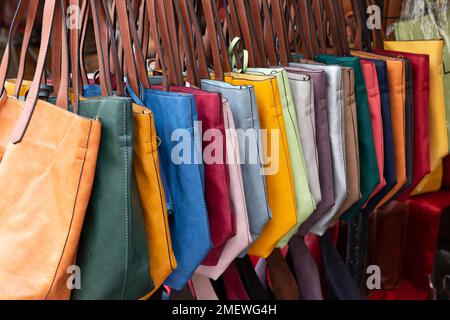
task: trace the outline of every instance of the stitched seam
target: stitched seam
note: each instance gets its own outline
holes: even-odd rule
[[[129,245],[129,221],[130,217],[128,204],[129,206],[128,182],[128,170],[127,166],[128,158],[128,149],[127,151],[128,146],[126,137],[127,127],[127,105],[123,102],[123,113],[122,124],[124,141],[123,144],[123,154],[124,164],[123,162],[124,170],[124,186],[125,208],[125,266],[125,270],[123,282],[122,293],[122,299],[124,299],[127,284],[128,270],[128,257],[129,251],[128,253]]]
[[[47,300],[52,288],[55,281],[57,272],[60,266],[64,253],[71,231],[74,217],[76,208],[76,202],[78,198],[81,181],[87,154],[88,146],[92,125],[92,121],[89,121],[89,128],[87,133],[83,141],[84,146],[79,146],[79,148],[84,148],[84,154],[81,166],[80,165],[79,179],[78,179],[76,191],[73,204],[73,208],[71,217],[69,225],[69,230],[67,233],[66,238],[64,242],[63,248],[62,248],[59,260],[54,270],[52,280],[50,286],[46,295],[45,300]]]
[[[167,248],[167,252],[169,257],[170,267],[172,271],[176,268],[174,266],[172,263],[173,258],[171,254],[169,238],[168,231],[167,233],[168,228],[165,215],[164,207],[165,197],[163,197],[161,185],[162,184],[160,175],[158,171],[158,167],[156,163],[155,151],[150,153],[152,161],[156,175],[157,182],[159,194],[160,213],[161,211],[164,224],[164,232],[166,240]],[[149,131],[148,132],[151,145],[153,142],[153,134],[155,133],[152,129],[151,122],[152,118],[150,114],[148,114],[149,121],[148,122],[148,127]]]

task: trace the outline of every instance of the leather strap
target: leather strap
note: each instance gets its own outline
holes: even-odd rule
[[[38,10],[39,0],[31,0],[28,6],[26,24],[22,43],[22,47],[20,56],[18,72],[17,74],[14,95],[19,98],[21,88],[25,71],[26,63],[26,56],[28,51],[34,24],[35,22],[36,14]]]
[[[36,66],[36,72],[21,114],[12,133],[11,140],[12,143],[19,143],[22,139],[31,118],[38,98],[39,88],[44,68],[46,58],[49,46],[51,33],[53,25],[56,4],[56,0],[46,0],[44,7],[44,11],[42,27],[41,44],[38,59]],[[0,79],[3,86],[4,82],[3,78],[6,77],[6,71],[3,75],[3,69],[0,67]],[[16,20],[10,28],[17,29],[18,22]],[[9,56],[9,49],[5,51],[4,62],[5,60],[5,56]],[[8,46],[11,45],[9,41]]]

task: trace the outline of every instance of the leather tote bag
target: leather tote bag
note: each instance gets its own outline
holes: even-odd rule
[[[366,84],[369,104],[373,134],[376,152],[379,174],[380,178],[380,182],[373,192],[371,197],[380,191],[386,185],[386,181],[384,177],[384,144],[383,127],[381,109],[381,102],[380,91],[378,81],[378,77],[375,64],[369,61],[361,60],[361,64]]]
[[[409,195],[425,176],[430,173],[430,155],[429,118],[430,81],[429,64],[429,56],[424,54],[414,54],[403,52],[390,51],[384,50],[382,51],[374,50],[382,54],[388,54],[405,57],[411,62],[413,75],[413,86],[414,114],[414,165],[412,186],[404,194],[405,196]]]
[[[345,201],[334,218],[336,222],[340,217],[345,212],[361,199],[360,178],[359,148],[358,131],[357,114],[354,84],[355,79],[353,70],[350,68],[342,68],[342,76],[344,99],[345,142],[346,166],[348,193],[348,195]]]
[[[201,152],[201,144],[197,124],[198,118],[195,97],[191,94],[185,94],[151,89],[147,75],[145,65],[141,50],[136,50],[134,56],[130,38],[131,33],[128,22],[126,3],[116,2],[118,13],[123,18],[119,20],[122,38],[124,42],[124,49],[129,81],[128,90],[134,101],[149,108],[154,113],[156,131],[161,141],[159,152],[161,167],[167,181],[167,192],[173,207],[169,215],[169,224],[173,250],[177,263],[177,268],[166,280],[164,284],[175,290],[181,290],[212,248],[204,190],[204,169],[199,156]],[[155,18],[155,7],[163,3],[150,1],[147,9],[147,16]],[[171,136],[177,131],[182,130],[183,135],[174,141]],[[183,147],[184,151],[180,153],[180,142],[184,142]],[[139,48],[139,41],[134,41],[135,48]],[[136,94],[142,85],[144,89],[140,94]],[[152,26],[157,26],[156,22],[150,19]],[[159,52],[161,43],[156,41]],[[163,69],[165,78],[168,72]],[[153,39],[160,39],[154,35]],[[154,33],[158,30],[153,28]]]
[[[448,0],[437,4],[436,10],[430,10],[429,6],[433,5],[433,2],[425,3],[425,10],[417,10],[413,11],[416,16],[414,16],[410,19],[402,15],[402,20],[392,26],[394,27],[395,40],[400,41],[404,41],[413,40],[417,41],[422,40],[435,40],[442,39],[444,40],[443,57],[442,63],[444,70],[443,74],[444,92],[446,111],[446,118],[447,124],[450,120],[450,51],[449,42],[450,30],[449,26],[450,12],[447,7],[448,5]],[[416,6],[422,7],[421,1],[411,4],[412,9]],[[450,139],[450,129],[448,127],[447,132],[448,139]]]
[[[222,104],[222,98],[220,94],[208,92],[198,89],[174,86],[170,86],[168,91],[189,94],[193,94],[195,98],[199,124],[200,126],[199,133],[202,137],[202,148],[205,185],[205,198],[209,217],[211,240],[213,244],[213,248],[205,259],[202,264],[208,266],[215,266],[218,262],[223,249],[228,240],[236,235],[236,223],[235,212],[232,213],[230,199],[230,185],[228,167],[226,161],[226,144],[224,122],[224,116]]]
[[[150,274],[155,288],[144,298],[152,296],[161,286],[170,274],[175,270],[177,265],[172,245],[168,219],[168,210],[172,212],[173,208],[167,186],[167,182],[163,171],[160,171],[160,163],[158,153],[158,139],[154,123],[154,117],[152,113],[149,109],[137,104],[132,104],[134,125],[133,132],[133,145],[134,149],[133,168],[142,209],[147,239],[148,255],[151,262],[150,267]],[[102,90],[101,85],[93,84],[85,84],[83,87],[83,99],[93,98],[102,96]],[[122,72],[116,64],[114,67],[116,71]],[[72,52],[72,56],[76,56],[76,53]]]
[[[271,211],[268,205],[266,182],[263,174],[263,167],[260,150],[262,150],[259,128],[259,113],[253,86],[236,86],[220,81],[203,79],[201,83],[202,90],[220,93],[224,99],[227,99],[231,109],[236,128],[239,132],[245,132],[245,135],[238,134],[238,142],[239,148],[241,169],[244,186],[244,192],[252,241],[258,238],[271,218]],[[246,155],[249,155],[249,150],[246,145],[246,135],[250,135],[258,150],[256,157],[251,159],[255,161],[247,161]]]
[[[320,62],[328,64],[338,64],[345,67],[350,67],[354,69],[355,77],[355,93],[357,109],[358,123],[358,130],[360,158],[360,163],[364,163],[365,168],[360,180],[362,197],[360,201],[351,208],[343,215],[344,219],[352,219],[366,202],[378,184],[380,179],[378,171],[377,161],[373,137],[372,128],[368,103],[367,92],[360,62],[358,58],[352,57],[336,57],[325,55],[318,55],[315,59]]]
[[[329,128],[332,153],[333,178],[334,190],[334,206],[311,228],[311,232],[322,235],[326,231],[337,213],[348,196],[347,177],[345,159],[345,141],[344,114],[343,88],[342,79],[342,68],[338,66],[328,66],[313,64],[304,64],[290,63],[290,67],[298,67],[323,71],[326,73],[326,84]]]
[[[224,100],[223,104],[224,120],[226,135],[226,142],[227,146],[226,151],[226,161],[230,178],[230,193],[232,210],[236,217],[236,235],[226,242],[218,262],[216,266],[209,266],[201,265],[196,271],[196,273],[206,276],[216,281],[233,261],[237,257],[246,249],[250,246],[252,242],[245,198],[245,194],[239,158],[240,158],[238,140],[237,134],[230,106],[228,102]]]
[[[265,258],[270,254],[280,240],[290,231],[295,228],[298,222],[294,187],[289,153],[284,122],[282,115],[282,110],[279,90],[276,77],[270,76],[263,76],[245,75],[232,73],[225,76],[225,81],[235,85],[253,85],[255,89],[255,93],[259,112],[261,129],[266,129],[267,138],[263,139],[264,159],[265,168],[264,172],[266,180],[269,205],[272,211],[272,218],[260,236],[253,244],[249,251],[250,254]],[[268,150],[273,157],[268,157]]]
[[[276,76],[281,96],[281,103],[283,111],[283,119],[285,123],[287,139],[289,146],[289,150],[291,163],[298,163],[298,166],[292,166],[292,170],[295,192],[298,214],[298,221],[297,226],[284,236],[282,240],[276,245],[279,247],[284,247],[290,239],[297,231],[303,222],[305,222],[315,209],[315,200],[310,187],[312,183],[308,183],[308,171],[303,149],[304,141],[302,141],[297,119],[298,119],[298,114],[296,109],[292,91],[300,88],[290,86],[288,73],[284,70],[279,68],[275,69],[259,68],[248,68],[247,73],[270,75]],[[315,180],[316,196],[320,197],[320,185]],[[316,175],[318,169],[316,165]]]
[[[378,205],[379,208],[389,201],[403,188],[407,181],[406,172],[405,119],[405,102],[406,98],[405,93],[405,64],[402,58],[397,58],[387,57],[380,55],[358,51],[352,51],[353,55],[361,57],[364,59],[368,58],[384,60],[387,64],[390,88],[390,101],[394,135],[395,159],[396,164],[397,184],[384,198]]]
[[[326,73],[322,70],[316,70],[301,68],[286,67],[287,72],[304,74],[309,76],[313,82],[314,92],[315,123],[316,129],[316,141],[318,153],[319,169],[319,177],[321,190],[322,200],[318,205],[310,218],[309,218],[300,226],[299,233],[305,236],[314,224],[321,219],[326,212],[331,209],[334,204],[333,169],[332,163],[331,146],[328,121],[328,111],[326,89]]]
[[[308,173],[308,179],[312,196],[316,206],[322,201],[322,197],[319,176],[319,165],[318,152],[316,142],[316,127],[315,120],[314,97],[314,92],[313,83],[308,75],[304,75],[295,73],[288,73],[289,85],[293,88],[292,95],[297,114],[297,121],[299,129],[299,135],[301,139]]]
[[[0,83],[2,90],[0,114],[0,146],[2,157],[0,168],[1,183],[0,187],[2,191],[0,221],[2,226],[0,253],[2,264],[0,275],[1,280],[0,299],[69,299],[71,290],[67,287],[68,276],[67,269],[75,263],[80,235],[93,183],[97,158],[101,126],[100,121],[87,119],[68,111],[68,90],[67,85],[60,90],[61,96],[59,107],[37,99],[40,81],[42,76],[50,39],[51,30],[55,20],[63,17],[55,14],[56,1],[46,1],[44,9],[44,23],[42,27],[41,43],[36,70],[27,98],[24,102],[8,96],[3,88],[10,62],[10,53],[11,40],[24,13],[29,1],[22,1],[17,9],[0,69]],[[63,60],[65,71],[69,70],[67,60]]]
[[[446,117],[442,62],[443,56],[443,46],[444,44],[442,40],[436,40],[432,41],[386,41],[384,46],[386,50],[390,50],[420,54],[425,54],[429,56],[430,70],[430,102],[429,116],[430,158],[431,173],[422,180],[411,195],[416,195],[439,190],[441,186],[442,178],[442,160],[448,153],[448,141],[446,129]]]
[[[377,73],[380,92],[382,117],[383,119],[383,136],[385,153],[384,151],[384,175],[386,182],[386,186],[370,199],[363,210],[369,213],[373,211],[381,200],[396,186],[397,182],[395,158],[395,153],[393,137],[393,127],[390,102],[390,89],[387,65],[385,61],[373,59],[366,60],[374,63],[377,69]]]
[[[176,268],[177,264],[173,251],[168,219],[168,211],[167,206],[172,211],[172,206],[170,202],[166,205],[166,194],[164,180],[165,176],[160,173],[160,163],[158,153],[158,138],[154,123],[154,116],[150,110],[139,105],[133,103],[134,138],[133,145],[134,149],[133,168],[135,174],[138,191],[142,208],[147,237],[148,253],[150,261],[150,273],[154,284],[154,288],[150,295],[156,291]],[[101,96],[101,90],[99,85],[86,85],[83,90],[85,98],[96,97]]]

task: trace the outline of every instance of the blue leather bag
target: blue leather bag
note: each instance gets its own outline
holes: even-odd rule
[[[201,145],[198,133],[197,123],[197,111],[194,96],[189,94],[181,94],[149,89],[144,90],[144,98],[141,102],[134,93],[129,89],[130,94],[135,102],[148,106],[154,114],[156,130],[161,141],[159,152],[161,164],[166,177],[173,208],[173,210],[169,216],[169,222],[172,239],[172,244],[178,265],[177,269],[166,280],[165,285],[180,291],[186,284],[196,269],[200,265],[212,248],[209,227],[209,223],[204,194],[204,169],[201,163]],[[178,162],[176,150],[180,142],[191,150],[183,150],[183,152],[190,152],[188,163]],[[182,137],[181,141],[173,141],[173,134],[180,129],[189,131],[189,137]],[[184,141],[185,138],[190,141]]]
[[[383,122],[384,148],[385,149],[384,156],[384,176],[386,180],[386,186],[375,195],[369,202],[364,209],[364,212],[371,213],[376,207],[389,193],[396,185],[397,181],[395,161],[395,153],[393,137],[392,121],[390,101],[390,92],[388,75],[386,62],[381,60],[373,59],[364,59],[374,63],[376,67],[380,91],[382,116]]]

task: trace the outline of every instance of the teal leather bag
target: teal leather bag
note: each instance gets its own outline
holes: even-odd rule
[[[102,122],[101,140],[93,189],[82,232],[78,254],[77,264],[81,270],[81,290],[72,290],[72,299],[79,300],[137,300],[148,294],[153,288],[153,283],[150,277],[150,269],[145,226],[133,169],[133,113],[130,98],[106,97],[79,102],[79,115],[89,118],[99,118]]]
[[[379,174],[375,147],[373,137],[372,127],[368,103],[367,91],[359,58],[355,57],[339,57],[327,55],[320,55],[315,57],[315,60],[327,64],[333,64],[353,68],[355,75],[355,90],[357,110],[360,157],[360,162],[363,166],[360,179],[362,199],[345,213],[342,217],[345,220],[352,220],[357,215],[364,204],[366,203],[373,191],[379,183],[380,179]]]

